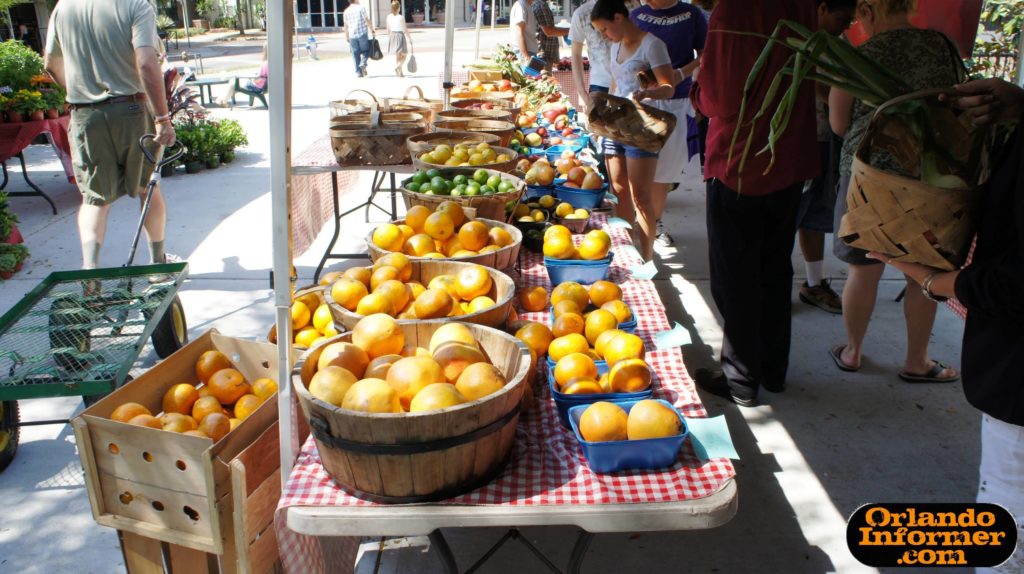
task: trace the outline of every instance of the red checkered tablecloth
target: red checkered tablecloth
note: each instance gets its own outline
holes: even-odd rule
[[[562,427],[544,377],[540,376],[535,408],[521,416],[511,464],[491,483],[470,493],[434,504],[443,505],[505,505],[509,506],[635,504],[694,500],[714,494],[736,473],[729,459],[698,460],[687,442],[673,468],[657,471],[631,471],[607,475],[595,474],[584,464],[578,444],[571,431]],[[653,281],[631,279],[628,269],[642,262],[625,229],[609,229],[615,254],[609,279],[621,285],[625,300],[638,320],[636,333],[644,340],[648,350],[646,357],[655,374],[655,397],[671,401],[686,417],[705,417],[706,413],[687,372],[679,348],[654,350],[653,335],[671,328]],[[376,503],[356,497],[338,487],[323,470],[314,441],[310,438],[303,447],[282,493],[275,519],[282,562],[290,572],[324,572],[323,557],[315,537],[298,534],[288,529],[286,523],[287,508],[293,506],[372,506]],[[520,258],[520,285],[551,287],[540,257],[523,249]],[[544,322],[549,320],[547,312],[523,313],[522,318]],[[605,216],[594,214],[592,222],[607,229]],[[333,571],[344,565],[330,564]]]

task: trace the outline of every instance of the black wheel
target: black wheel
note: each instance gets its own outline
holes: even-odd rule
[[[166,358],[185,345],[188,341],[187,323],[183,307],[179,297],[175,296],[164,315],[160,320],[151,338],[155,351],[160,358]]]
[[[18,447],[20,428],[17,426],[19,421],[19,407],[17,401],[0,401],[0,473],[12,462]]]

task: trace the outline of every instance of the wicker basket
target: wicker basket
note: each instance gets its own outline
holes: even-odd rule
[[[451,317],[410,321],[411,320],[398,320],[400,324],[423,322],[432,323],[443,323],[457,321],[478,324],[503,329],[505,325],[515,292],[515,285],[508,275],[496,270],[487,268],[492,281],[492,287],[486,295],[496,301],[495,305],[477,312]],[[440,275],[450,274],[454,275],[474,264],[457,261],[433,260],[416,260],[411,262],[412,268],[411,280],[417,281],[424,285],[428,285],[430,280]],[[325,293],[325,300],[329,307],[334,321],[346,330],[350,330],[364,317],[349,310],[334,302],[328,289]]]
[[[512,100],[504,99],[494,99],[470,98],[468,99],[455,100],[451,102],[451,109],[475,109],[482,104],[488,104],[492,106],[492,109],[503,109],[509,111],[513,119],[518,117],[522,109]]]
[[[472,402],[439,410],[416,413],[377,414],[357,412],[339,408],[314,398],[307,389],[323,347],[331,342],[350,341],[350,334],[343,334],[313,348],[303,355],[293,370],[292,381],[302,409],[310,424],[324,469],[338,485],[357,496],[384,503],[407,503],[445,499],[470,491],[492,480],[510,459],[530,362],[530,352],[524,343],[505,333],[489,327],[467,324],[483,351],[503,373],[508,383],[497,392]],[[401,325],[407,345],[426,347],[440,323],[417,323]]]
[[[513,243],[495,251],[472,256],[454,258],[432,259],[432,261],[452,261],[474,263],[497,270],[510,269],[516,263],[522,243],[522,233],[514,226],[498,221],[480,218],[475,218],[491,227],[500,227],[506,230],[513,238]],[[378,247],[372,242],[372,229],[365,237],[367,248],[371,261],[375,261],[390,252]],[[409,256],[413,261],[426,260],[423,258]],[[402,224],[405,220],[395,220],[395,224]],[[436,204],[423,204],[432,209]],[[440,196],[446,199],[452,199],[445,196]]]
[[[943,90],[924,90],[890,100],[876,110],[854,158],[850,185],[846,197],[848,210],[842,219],[838,236],[852,246],[881,253],[899,261],[918,263],[945,270],[955,270],[965,262],[975,230],[974,211],[980,195],[977,187],[943,188],[926,184],[919,179],[885,172],[870,165],[872,148],[883,148],[911,173],[920,174],[921,151],[915,137],[898,115],[882,115],[888,108],[913,100],[928,98],[928,113],[932,129],[937,132],[943,143],[949,142],[948,152],[965,159],[976,141],[982,150],[976,173],[969,180],[979,185],[987,178],[987,155],[990,150],[991,131],[971,126],[966,116],[957,117],[950,109],[939,107],[934,96]]]
[[[489,110],[479,109],[451,109],[436,113],[434,121],[442,121],[454,119],[473,118],[497,120],[512,122],[513,118],[510,110],[494,109]]]
[[[449,167],[447,168],[438,168],[442,177],[451,178],[461,174],[470,177],[479,169],[483,169],[491,175],[498,175],[504,180],[513,182],[515,186],[514,190],[510,192],[485,195],[452,197],[447,195],[432,195],[411,191],[406,188],[411,178],[406,179],[401,182],[403,196],[407,209],[415,205],[423,205],[433,210],[441,203],[445,201],[454,201],[465,207],[475,208],[477,217],[494,220],[508,221],[505,211],[505,205],[510,201],[518,202],[526,190],[526,184],[522,179],[507,173],[491,169],[472,167]]]
[[[451,90],[450,98],[454,100],[471,99],[496,100],[506,100],[510,102],[514,101],[516,96],[517,91],[505,92],[494,91],[490,92],[478,92],[469,90],[464,87]]]
[[[293,297],[293,302],[307,295],[315,294],[321,304],[326,303],[328,298],[326,292],[329,288],[324,285],[312,285],[303,287],[296,288]],[[275,323],[271,325],[266,338],[269,343],[273,344],[277,344],[277,325]],[[307,349],[307,347],[293,343],[292,348],[300,351]],[[311,314],[317,310],[314,308],[310,310]]]
[[[496,155],[505,154],[511,158],[507,161],[471,166],[478,169],[481,168],[506,173],[510,172],[515,168],[519,158],[519,154],[510,148],[502,147],[496,145],[492,147]],[[441,169],[448,166],[440,164],[434,164],[425,162],[419,159],[419,154],[414,154],[411,158],[412,163],[415,168],[423,170],[434,169]],[[434,132],[437,133],[446,133],[444,132]]]
[[[365,90],[356,89],[349,92],[343,100],[329,101],[329,109],[332,122],[350,114],[370,112],[374,101],[382,111],[388,111],[373,94]],[[370,99],[361,99],[350,97],[357,92],[368,95]]]
[[[331,143],[338,164],[342,166],[355,166],[400,165],[410,163],[409,151],[405,143],[408,137],[425,132],[427,127],[425,119],[421,114],[405,112],[379,112],[376,101],[373,101],[370,112],[360,112],[334,118],[330,130]]]
[[[471,118],[462,118],[437,121],[433,124],[436,131],[460,131],[481,132],[490,133],[499,137],[501,146],[508,146],[511,140],[515,130],[515,126],[512,122],[506,121]]]
[[[592,94],[593,104],[588,113],[589,128],[595,134],[612,139],[618,143],[642,149],[653,153],[660,151],[675,127],[678,119],[673,114],[633,100],[602,93]]]
[[[445,144],[452,146],[461,143],[470,143],[474,145],[485,141],[495,147],[500,143],[500,137],[484,132],[473,132],[445,131],[443,132],[429,132],[409,137],[407,143],[410,153],[414,157],[432,149],[438,145]]]
[[[413,85],[408,88],[401,98],[388,98],[385,100],[390,107],[392,111],[408,111],[420,113],[427,118],[428,123],[433,123],[435,114],[444,110],[444,104],[442,100],[426,98],[422,90],[419,86]],[[418,93],[418,97],[409,97],[414,90]]]

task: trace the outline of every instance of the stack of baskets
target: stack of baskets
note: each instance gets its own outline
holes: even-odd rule
[[[406,141],[409,137],[426,132],[429,124],[427,118],[422,114],[410,112],[381,111],[375,98],[370,104],[370,111],[352,111],[332,118],[329,132],[332,146],[338,164],[342,166],[376,166],[409,164],[411,160]]]
[[[673,114],[633,100],[602,93],[596,93],[592,96],[593,104],[588,114],[589,127],[594,134],[610,138],[619,143],[652,152],[660,151],[675,127],[677,119]]]

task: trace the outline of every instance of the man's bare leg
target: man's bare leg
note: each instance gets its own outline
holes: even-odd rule
[[[149,244],[152,263],[164,263],[166,259],[164,248],[166,221],[166,207],[159,186],[154,189],[147,216],[143,223]],[[138,193],[141,207],[146,198],[147,188],[141,188]]]
[[[100,206],[83,203],[78,211],[78,224],[83,257],[83,269],[94,269],[99,267],[99,256],[105,233],[107,217],[109,212],[109,205]]]

